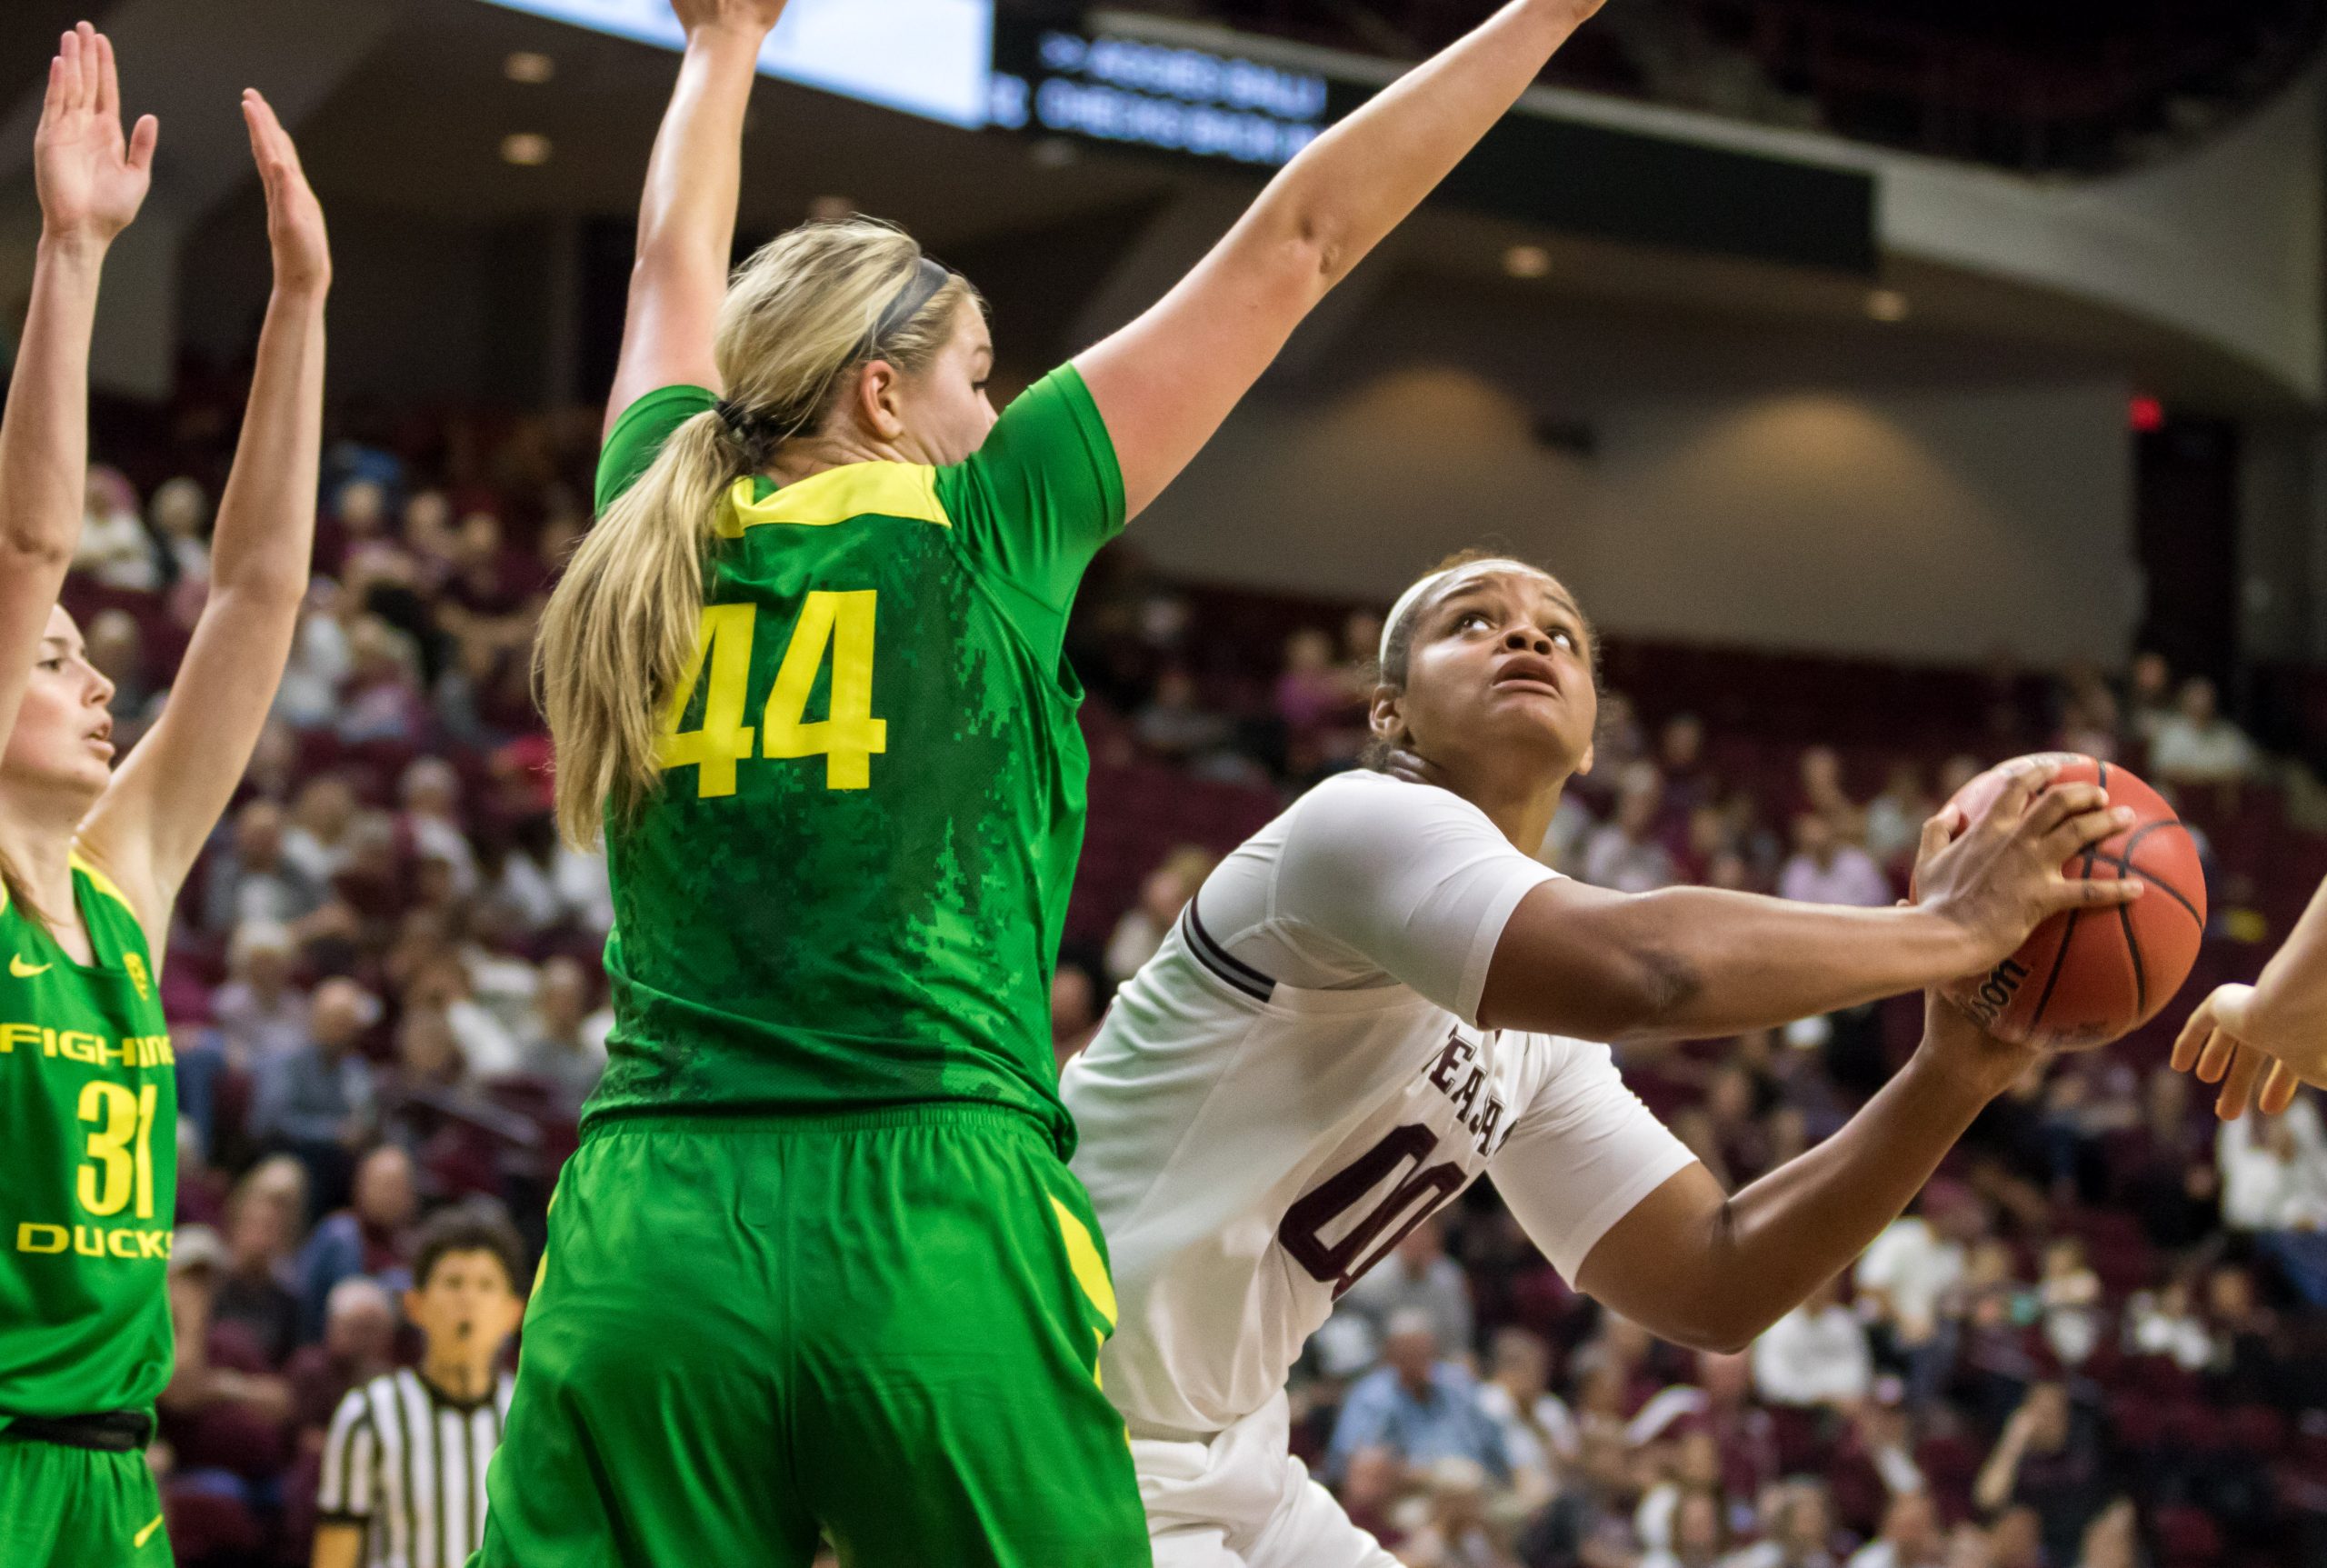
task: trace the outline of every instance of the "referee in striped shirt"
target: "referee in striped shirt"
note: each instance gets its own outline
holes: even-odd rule
[[[394,1371],[350,1391],[335,1415],[324,1453],[312,1568],[461,1568],[483,1540],[487,1467],[500,1442],[514,1382],[499,1366],[502,1352],[523,1315],[524,1245],[505,1219],[474,1210],[453,1209],[438,1214],[424,1230],[404,1311],[425,1342],[420,1366]]]

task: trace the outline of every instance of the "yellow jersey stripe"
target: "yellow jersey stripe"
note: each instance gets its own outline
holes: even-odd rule
[[[946,528],[952,523],[936,496],[934,467],[876,461],[829,469],[782,487],[762,499],[754,500],[754,482],[751,475],[737,479],[720,504],[714,529],[723,538],[739,538],[748,528],[764,525],[829,526],[870,514],[922,522]]]
[[[69,854],[69,866],[85,874],[97,891],[119,903],[134,920],[137,919],[137,911],[127,896],[109,876],[75,850]]]
[[[1050,1199],[1065,1244],[1073,1274],[1083,1292],[1112,1329],[1117,1320],[1118,1303],[1106,1266],[1084,1224],[1054,1196]]]

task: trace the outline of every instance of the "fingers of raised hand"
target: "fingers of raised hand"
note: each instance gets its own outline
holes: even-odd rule
[[[2173,1045],[2170,1060],[2172,1071],[2186,1073],[2192,1071],[2198,1062],[2200,1054],[2215,1029],[2214,1000],[2211,995],[2195,1008],[2179,1033]]]
[[[2196,1060],[2193,1074],[2202,1082],[2213,1084],[2222,1083],[2240,1045],[2236,1038],[2219,1028],[2210,1030],[2208,1037]]]
[[[2051,783],[2060,770],[2059,763],[2022,758],[2004,765],[2005,784],[1987,810],[1983,821],[2008,830],[2019,824],[2032,798]]]
[[[2276,1065],[2271,1059],[2249,1045],[2236,1050],[2223,1080],[2215,1108],[2218,1118],[2225,1121],[2235,1120],[2242,1115],[2251,1102],[2255,1086],[2265,1068]]]
[[[2275,1115],[2284,1112],[2292,1103],[2302,1081],[2282,1063],[2272,1061],[2259,1094],[2257,1103],[2259,1109],[2265,1114]]]
[[[117,66],[110,39],[103,34],[93,34],[95,55],[95,109],[117,124],[120,105]]]
[[[2078,782],[2055,786],[2045,791],[2030,810],[2023,824],[2026,831],[2039,837],[2049,834],[2068,819],[2104,809],[2107,804],[2106,793],[2094,783]]]

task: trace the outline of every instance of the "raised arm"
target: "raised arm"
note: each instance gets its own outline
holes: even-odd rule
[[[2062,864],[2129,822],[2090,784],[2043,789],[2052,773],[2033,764],[2021,770],[1983,816],[1951,842],[1949,824],[1936,818],[1926,826],[1917,880],[1923,901],[1908,909],[1846,909],[1689,886],[1630,896],[1565,879],[1538,886],[1513,909],[1494,954],[1478,1010],[1481,1024],[1602,1040],[1720,1037],[1947,983],[1984,969],[2011,954],[2042,919],[2065,908],[2112,905],[2140,895],[2137,882],[2066,879]]]
[[[2232,984],[2220,986],[2197,1007],[2177,1039],[2171,1061],[2175,1071],[2194,1071],[2202,1082],[2222,1084],[2215,1109],[2223,1120],[2235,1120],[2256,1097],[2263,1112],[2274,1114],[2286,1109],[2301,1084],[2327,1083],[2327,884],[2322,884],[2290,935],[2252,985]]]
[[[1696,1348],[1738,1351],[1850,1263],[1906,1206],[1982,1108],[2042,1059],[2042,1052],[1990,1039],[1950,1004],[1930,996],[1925,1037],[1914,1056],[1837,1134],[1729,1197],[1702,1164],[1691,1164],[1666,1181],[1609,1230],[1584,1257],[1576,1286],[1664,1338]],[[1529,1206],[1524,1161],[1497,1174],[1497,1185],[1524,1224]]]
[[[673,0],[687,37],[679,76],[653,149],[642,196],[623,341],[605,412],[605,430],[639,397],[664,385],[691,385],[723,392],[714,356],[715,322],[727,285],[740,187],[741,145],[746,108],[761,47],[783,14],[786,0]]]
[[[1602,0],[1511,0],[1486,22],[1404,77],[1297,154],[1210,254],[1153,308],[1074,361],[1109,429],[1124,474],[1128,515],[1144,509],[1197,453],[1312,309],[1445,177],[1534,80],[1547,60],[1600,5]]]
[[[117,74],[110,41],[85,24],[63,36],[51,65],[35,140],[35,171],[43,215],[29,304],[0,426],[0,740],[12,731],[46,623],[75,552],[85,508],[89,355],[102,263],[114,238],[135,217],[147,189],[158,126],[150,115],[125,139],[121,125]]]
[[[265,195],[275,275],[236,456],[217,514],[209,595],[159,720],[121,766],[82,828],[82,842],[135,902],[155,953],[162,951],[175,894],[233,795],[265,720],[285,666],[309,577],[318,483],[325,354],[324,313],[331,270],[323,217],[291,141],[263,98],[249,91],[242,105]]]

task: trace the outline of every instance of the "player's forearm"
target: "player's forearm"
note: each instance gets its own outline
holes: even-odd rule
[[[741,145],[746,110],[765,31],[735,20],[699,25],[689,34],[679,77],[652,153],[640,206],[637,240],[638,268],[677,267],[708,275],[714,289],[724,287],[740,193]]]
[[[1748,1343],[1851,1263],[1906,1207],[1983,1107],[2006,1087],[2029,1058],[2006,1047],[1938,1044],[1930,1034],[1914,1056],[1835,1134],[1744,1188],[1705,1218],[1702,1248],[1692,1273],[1702,1309],[1719,1329],[1716,1337],[1736,1345]]]
[[[51,567],[61,577],[74,553],[83,515],[87,461],[87,394],[91,342],[105,242],[85,237],[44,235],[38,245],[29,304],[0,428],[0,538],[18,563]],[[53,584],[42,594],[54,598]]]
[[[1310,144],[1282,171],[1255,204],[1244,223],[1256,238],[1283,237],[1316,255],[1321,292],[1352,269],[1446,176],[1536,78],[1547,60],[1598,7],[1598,0],[1513,0],[1470,34],[1395,82],[1358,111]]]
[[[263,325],[245,424],[217,516],[212,554],[213,611],[262,618],[243,624],[284,644],[272,667],[279,669],[310,574],[322,437],[325,362],[325,291],[319,286],[277,287]]]
[[[1954,921],[1925,908],[1864,909],[1798,903],[1715,889],[1679,887],[1633,897],[1563,889],[1554,883],[1550,896],[1539,890],[1515,912],[1494,957],[1480,1011],[1495,1026],[1544,1030],[1601,1040],[1715,1037],[1786,1023],[1945,983],[1980,967],[1977,940]]]
[[[2327,1039],[2327,883],[2322,883],[2283,944],[2264,966],[2249,1005],[2249,1022],[2259,1044]]]

